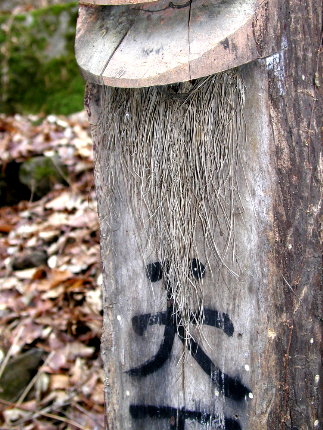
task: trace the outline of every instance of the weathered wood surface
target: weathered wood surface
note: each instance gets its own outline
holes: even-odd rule
[[[205,266],[205,308],[226,313],[232,322],[234,331],[229,335],[219,328],[202,325],[203,338],[197,340],[215,365],[232,377],[237,378],[253,393],[237,400],[220,392],[217,385],[185,348],[179,336],[175,335],[170,356],[163,365],[144,376],[127,372],[154,357],[164,338],[164,324],[149,325],[141,333],[131,321],[145,314],[155,315],[167,309],[166,293],[162,281],[150,282],[146,275],[146,266],[158,260],[158,256],[150,254],[141,241],[144,235],[134,221],[133,205],[128,205],[122,193],[114,195],[121,216],[112,223],[108,201],[112,191],[107,188],[107,176],[112,167],[107,149],[108,136],[97,124],[104,113],[100,100],[105,87],[89,84],[86,101],[92,125],[96,159],[96,179],[99,207],[104,284],[104,302],[105,322],[102,351],[106,374],[107,428],[111,430],[190,430],[194,429],[291,430],[315,430],[319,428],[320,359],[320,277],[319,223],[320,205],[318,161],[320,149],[319,60],[320,35],[322,6],[318,0],[290,0],[279,3],[276,42],[279,51],[269,57],[238,68],[246,89],[244,113],[247,137],[243,150],[245,166],[240,185],[241,209],[235,213],[237,254],[241,271],[238,279],[225,272],[219,280],[211,276],[218,268],[216,261],[206,254],[202,261]],[[143,127],[153,126],[145,112],[139,112]],[[216,424],[216,415],[229,418],[223,427]],[[120,176],[125,182],[133,180],[120,171]],[[204,250],[204,238],[201,233],[200,244]],[[213,414],[213,424],[207,419]]]
[[[274,169],[270,161],[270,144],[272,140],[268,113],[265,108],[267,100],[265,67],[260,67],[256,64],[241,71],[246,87],[246,105],[244,111],[248,125],[248,144],[244,145],[242,135],[240,145],[244,148],[245,172],[240,171],[241,206],[234,217],[238,277],[233,276],[226,270],[219,270],[219,263],[205,247],[205,238],[201,232],[198,246],[191,258],[198,256],[205,268],[203,286],[205,307],[210,312],[225,314],[232,324],[222,329],[209,322],[201,326],[201,334],[194,333],[194,337],[207,356],[194,359],[177,334],[172,343],[165,333],[165,325],[161,322],[153,324],[157,315],[167,310],[167,295],[163,281],[149,282],[146,266],[160,260],[147,245],[144,232],[137,227],[131,203],[127,205],[127,187],[116,192],[119,197],[115,209],[119,215],[111,218],[111,207],[108,203],[110,193],[107,176],[113,167],[108,160],[111,155],[106,147],[109,136],[100,134],[95,117],[102,114],[102,106],[96,105],[105,87],[91,87],[91,117],[96,154],[96,176],[101,224],[101,243],[105,291],[104,297],[105,323],[102,350],[108,384],[106,394],[108,429],[119,430],[187,430],[205,428],[234,430],[263,429],[276,393],[276,381],[271,377],[275,372],[274,342],[277,335],[276,315],[274,311],[273,287],[277,275],[270,266],[271,258],[270,234],[272,229],[273,183]],[[165,344],[170,343],[169,358],[161,365],[156,361],[145,374],[132,375],[129,371],[156,357],[156,352]],[[212,378],[212,368],[205,370],[210,359],[215,366],[235,381],[226,394]],[[140,332],[133,321],[151,314],[148,328]],[[127,176],[123,178],[126,183],[133,179]],[[179,114],[178,123],[180,128],[181,118]],[[215,235],[220,238],[220,229]]]
[[[192,1],[180,0],[175,3],[163,0],[150,4],[116,6],[88,7],[81,4],[76,37],[76,57],[84,78],[90,82],[120,87],[141,87],[187,81],[232,68],[271,54],[276,48],[277,0],[197,0]]]
[[[277,392],[268,417],[268,429],[316,430],[320,428],[322,385],[319,360],[322,337],[321,327],[322,319],[321,264],[320,229],[321,204],[320,185],[321,169],[319,160],[321,155],[322,95],[321,31],[322,27],[322,3],[318,0],[290,0],[280,2],[281,43],[279,51],[266,60],[268,84],[270,122],[273,131],[272,152],[272,164],[275,169],[275,181],[272,236],[273,267],[279,278],[279,282],[272,286],[274,311],[276,315],[277,336],[275,341],[276,371],[274,378],[277,382]]]

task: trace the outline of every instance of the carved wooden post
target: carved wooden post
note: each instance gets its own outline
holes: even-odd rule
[[[107,428],[111,430],[188,430],[192,429],[301,430],[318,428],[319,304],[319,275],[318,223],[319,205],[318,172],[319,133],[317,103],[320,5],[318,0],[190,0],[148,2],[137,4],[136,0],[82,0],[77,28],[76,55],[82,73],[88,83],[85,101],[91,122],[95,151],[95,174],[99,208],[104,286],[104,329],[102,352],[106,374]]]

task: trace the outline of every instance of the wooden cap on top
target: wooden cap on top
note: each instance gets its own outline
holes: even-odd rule
[[[140,87],[167,84],[194,79],[232,68],[271,54],[275,51],[276,15],[276,0],[162,0],[137,4],[137,0],[81,0],[80,5],[76,39],[76,57],[84,78],[88,81],[116,87]],[[111,3],[115,6],[106,6]]]
[[[129,5],[143,3],[147,3],[156,2],[156,0],[145,0],[144,2],[141,0],[79,0],[79,4],[88,5]]]

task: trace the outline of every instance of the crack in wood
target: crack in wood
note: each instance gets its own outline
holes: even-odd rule
[[[190,81],[192,79],[191,74],[191,66],[190,62],[191,58],[191,47],[190,34],[190,30],[191,14],[192,4],[193,0],[190,0],[189,2],[189,6],[188,23],[188,60],[188,69],[189,77]]]
[[[142,8],[144,7],[138,8],[134,8],[134,9],[150,13],[155,13],[164,11],[168,9],[182,9],[187,7],[190,6],[193,0],[189,0],[189,1],[182,5],[175,4],[172,2],[171,2],[166,6],[164,8],[153,10],[147,9]]]
[[[103,75],[106,69],[109,64],[109,63],[116,52],[117,51],[132,27],[132,24],[127,30],[120,40],[119,42],[111,54],[108,58],[108,59],[105,64],[100,75],[101,76]]]

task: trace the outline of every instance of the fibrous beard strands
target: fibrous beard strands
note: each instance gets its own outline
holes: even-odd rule
[[[115,212],[114,199],[123,198],[131,208],[138,231],[143,232],[145,237],[140,237],[142,249],[146,249],[167,267],[166,282],[170,289],[178,324],[182,325],[187,336],[191,334],[191,324],[197,325],[203,322],[203,280],[192,277],[191,263],[193,258],[198,258],[201,251],[213,261],[213,265],[230,272],[234,277],[234,211],[239,199],[239,185],[238,174],[241,163],[239,152],[244,139],[243,111],[244,89],[240,77],[233,72],[215,75],[195,81],[168,86],[137,89],[122,89],[105,87],[98,129],[104,141],[107,166],[105,182],[110,191],[109,196],[110,217],[116,219],[122,215]],[[110,224],[117,224],[113,219]]]

